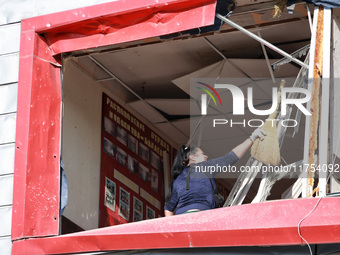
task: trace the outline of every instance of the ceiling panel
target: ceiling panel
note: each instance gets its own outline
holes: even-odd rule
[[[116,80],[112,78],[113,79],[105,80],[98,82],[100,84],[106,89],[123,100],[125,102],[129,102],[138,100],[138,98]]]
[[[95,56],[96,59],[113,73],[127,84],[137,93],[144,98],[166,97],[175,98],[186,98],[188,96],[171,83],[171,80],[189,73],[215,62],[220,58],[208,44],[200,38],[197,39],[169,41],[164,43],[148,45],[141,47],[136,47],[105,54],[100,54]]]
[[[109,75],[109,74],[100,67],[89,58],[90,57],[84,56],[86,57],[72,58],[72,59],[75,63],[87,73],[92,76],[95,80],[108,79],[113,77]]]
[[[229,61],[220,61],[213,64],[200,69],[196,70],[193,72],[185,75],[181,77],[180,76],[173,80],[171,81],[188,94],[190,95],[190,80],[192,79],[203,78],[214,78],[216,79],[219,75],[219,73],[220,77],[239,78],[246,78],[244,74],[230,63]],[[221,74],[220,73],[222,67],[223,68]]]
[[[194,100],[186,99],[146,99],[146,103],[147,102],[153,106],[164,112],[169,115],[190,115],[190,105],[192,104],[189,102]],[[199,108],[197,104],[195,111],[199,114]]]
[[[181,144],[186,144],[189,138],[190,137],[185,135],[171,124],[169,123],[156,123],[155,126],[157,128],[163,132],[163,133],[167,134],[169,138],[170,138],[175,142],[180,145]]]
[[[230,61],[236,66],[243,70],[247,75],[253,79],[262,78],[271,78],[270,73],[265,59],[231,59]],[[295,77],[298,73],[300,69],[300,68],[295,66],[295,65],[290,64],[286,64],[273,72],[274,76],[274,77],[278,78],[289,77]],[[280,59],[272,59],[269,63],[273,63],[279,60]]]
[[[310,31],[308,19],[304,19],[290,22],[252,29],[248,29],[249,31],[258,35],[259,31],[262,38],[275,45],[288,53],[292,53],[301,47],[309,43],[310,37]],[[232,32],[216,34],[207,37],[227,58],[264,58],[260,43],[245,34],[238,31],[232,31]],[[270,58],[277,58],[282,56],[266,47],[266,49]]]
[[[140,101],[136,101],[128,103],[127,105],[131,107],[136,111],[147,119],[152,123],[156,123],[168,121],[159,113],[151,106],[147,103],[143,101],[139,100]]]

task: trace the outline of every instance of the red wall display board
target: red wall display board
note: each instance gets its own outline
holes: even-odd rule
[[[163,208],[164,202],[163,193],[163,151],[169,152],[169,159],[173,148],[162,138],[141,121],[119,104],[105,94],[103,94],[102,117],[102,129],[101,164],[99,216],[99,227],[103,227],[108,226],[154,218],[163,216]]]

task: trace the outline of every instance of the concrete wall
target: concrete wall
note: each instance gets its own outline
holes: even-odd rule
[[[22,19],[83,7],[113,1],[111,0],[61,0],[57,1],[53,0],[18,0],[4,1],[0,1],[0,227],[0,251],[1,255],[7,255],[11,253],[11,243],[10,239],[11,231],[12,202],[13,192],[14,156],[17,99],[19,59],[20,31],[20,23]]]

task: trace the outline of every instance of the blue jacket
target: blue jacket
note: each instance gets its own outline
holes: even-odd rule
[[[192,209],[206,210],[215,208],[214,194],[210,180],[208,179],[208,175],[211,179],[215,190],[216,190],[216,183],[213,175],[209,172],[204,173],[208,166],[220,166],[220,167],[232,165],[239,159],[232,151],[221,157],[196,164],[191,164],[190,167],[185,168],[181,174],[174,180],[173,187],[172,196],[168,204],[165,205],[164,209],[173,212],[176,210],[176,214],[180,214]],[[189,185],[189,189],[187,189],[187,178],[190,170]]]

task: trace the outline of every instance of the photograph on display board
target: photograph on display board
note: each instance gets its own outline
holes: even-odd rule
[[[149,162],[149,150],[144,144],[140,143],[139,144],[139,155],[144,161]]]
[[[151,188],[156,192],[158,192],[158,172],[156,170],[152,169],[151,174]]]
[[[155,217],[155,211],[149,207],[147,205],[146,208],[146,219],[154,219]]]
[[[138,174],[138,161],[135,159],[130,155],[128,155],[128,168],[130,171],[135,173]]]
[[[149,168],[141,164],[139,164],[139,174],[140,178],[147,182],[149,182],[150,174],[150,172]]]
[[[128,137],[128,145],[129,151],[130,149],[133,153],[138,154],[138,142],[136,138],[129,134]]]
[[[134,221],[139,221],[143,219],[142,214],[143,216],[143,205],[142,201],[141,201],[135,197],[133,199],[133,221],[136,222]]]
[[[119,209],[119,216],[120,216],[126,220],[129,221],[129,206],[122,202],[120,202]]]
[[[121,187],[120,188],[119,206],[119,216],[120,216],[126,220],[128,221],[129,219],[129,215],[130,207],[129,209],[130,203],[130,195],[126,190]]]
[[[127,131],[123,128],[119,126],[117,126],[117,132],[116,137],[118,141],[119,141],[126,146],[127,144]]]
[[[104,137],[104,152],[111,156],[112,157],[114,157],[114,145],[111,141]]]
[[[112,136],[114,137],[115,135],[115,126],[113,121],[107,117],[104,117],[104,130]]]
[[[121,164],[126,167],[127,155],[127,153],[123,150],[121,148],[117,147],[116,156],[116,160]]]
[[[135,222],[143,220],[142,214],[140,214],[136,211],[134,211],[133,214],[133,222]]]
[[[159,166],[160,164],[160,158],[156,153],[152,152],[151,151],[150,160],[150,164],[157,170],[161,169],[160,168]]]
[[[113,211],[115,211],[116,199],[116,185],[113,181],[106,177],[105,178],[105,196],[104,205]]]

